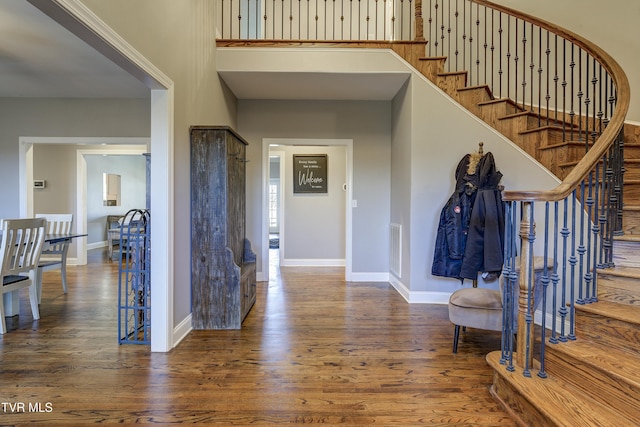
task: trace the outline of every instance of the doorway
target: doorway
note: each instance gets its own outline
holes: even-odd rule
[[[263,186],[262,231],[262,280],[268,280],[270,272],[270,266],[271,256],[269,247],[271,215],[270,217],[271,157],[276,156],[280,158],[279,172],[278,251],[278,265],[310,265],[306,262],[319,262],[311,265],[325,266],[334,265],[339,261],[345,268],[345,280],[350,281],[352,274],[352,175],[353,141],[349,139],[280,139],[264,138],[263,143]],[[287,251],[296,252],[295,242],[287,237],[287,230],[296,219],[294,204],[304,197],[306,204],[310,206],[326,195],[319,194],[305,195],[294,194],[287,184],[289,172],[293,173],[292,165],[289,161],[289,153],[295,147],[300,147],[299,151],[306,153],[313,151],[313,147],[317,147],[317,152],[323,149],[336,150],[342,154],[332,159],[341,161],[332,164],[342,164],[344,168],[344,175],[339,182],[328,182],[334,187],[330,192],[333,197],[337,196],[342,198],[342,211],[338,226],[340,235],[338,240],[342,242],[341,259],[332,259],[326,260],[314,258],[306,259],[289,259]],[[309,238],[305,244],[311,247],[316,243],[313,238]],[[317,231],[313,224],[308,224],[306,230]],[[300,231],[293,234],[300,245]],[[285,202],[289,196],[294,203]],[[331,223],[331,218],[323,222]]]
[[[32,217],[35,213],[33,196],[34,190],[32,186],[27,186],[25,182],[34,182],[33,151],[35,145],[87,145],[85,149],[76,149],[76,181],[75,185],[76,197],[74,220],[76,231],[81,234],[86,233],[88,229],[87,224],[87,169],[85,155],[140,155],[148,150],[149,138],[88,138],[40,137],[25,137],[20,139],[21,156],[24,160],[24,177],[21,172],[20,181],[25,183],[23,188],[21,184],[21,194],[25,203],[22,208],[25,210],[24,217]],[[85,265],[87,261],[87,239],[77,239],[75,265]]]
[[[283,186],[284,152],[271,150],[269,154],[268,189],[268,228],[269,238],[268,242],[269,250],[268,264],[272,273],[276,269],[281,265],[281,254],[285,252],[281,249],[285,245],[281,218],[284,211],[283,206]]]
[[[126,42],[78,0],[69,0],[63,5],[45,2],[42,12],[127,71],[144,82],[150,90],[150,130],[151,140],[149,150],[153,156],[150,175],[152,198],[151,209],[154,213],[154,226],[151,233],[154,247],[151,256],[151,274],[155,278],[151,285],[156,313],[151,320],[151,351],[168,352],[180,338],[182,333],[174,330],[174,217],[173,213],[174,193],[174,163],[173,159],[174,143],[174,82]],[[25,152],[21,143],[20,156],[20,216],[26,216],[27,201],[22,199],[26,193]]]

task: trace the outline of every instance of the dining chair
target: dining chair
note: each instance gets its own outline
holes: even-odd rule
[[[42,272],[60,269],[63,292],[67,294],[67,276],[66,272],[67,260],[67,256],[70,240],[59,243],[46,245],[42,252],[42,256],[40,260],[37,280],[38,302],[41,302],[42,284]],[[71,233],[73,222],[73,214],[36,214],[36,218],[45,218],[47,223],[46,230],[46,235],[62,235]]]
[[[0,274],[2,278],[2,294],[12,292],[24,288],[28,288],[33,320],[40,319],[36,282],[36,274],[45,236],[46,219],[11,219],[2,221],[2,239],[0,245]],[[7,331],[5,319],[4,304],[0,304],[0,334],[5,334]]]

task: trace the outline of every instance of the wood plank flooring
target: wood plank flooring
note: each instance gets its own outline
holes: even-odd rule
[[[25,425],[32,422],[66,425],[94,423],[201,423],[225,425],[264,425],[297,424],[410,426],[425,425],[511,426],[516,425],[488,393],[493,376],[484,356],[499,347],[500,337],[498,333],[468,329],[462,336],[457,356],[451,353],[453,327],[449,324],[446,306],[406,303],[388,283],[345,283],[342,268],[271,268],[273,274],[269,282],[258,283],[257,302],[239,331],[192,331],[178,347],[166,354],[150,353],[148,346],[117,344],[117,264],[108,262],[100,249],[90,253],[88,266],[68,266],[69,292],[63,295],[58,272],[45,272],[40,321],[32,321],[26,292],[22,294],[21,316],[6,319],[9,332],[0,338],[0,425]]]

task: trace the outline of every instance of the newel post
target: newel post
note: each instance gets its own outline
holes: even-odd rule
[[[415,34],[415,41],[425,41],[424,34],[424,25],[422,13],[422,0],[415,0],[415,26],[416,30]]]
[[[522,207],[522,216],[519,233],[521,240],[519,262],[519,284],[517,345],[516,364],[523,369],[525,376],[530,376],[529,370],[532,366],[533,358],[533,345],[534,341],[533,320],[534,270],[532,262],[533,258],[533,249],[532,244],[535,238],[535,224],[533,221],[532,206],[532,202],[523,202]],[[529,294],[529,284],[531,284],[530,296]]]

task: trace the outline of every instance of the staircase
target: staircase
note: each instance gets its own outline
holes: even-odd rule
[[[553,122],[549,121],[540,122],[537,115],[508,98],[496,99],[487,85],[467,86],[467,72],[462,71],[452,72],[444,72],[447,57],[421,57],[417,62],[413,61],[412,65],[445,92],[471,112],[521,147],[525,151],[562,180],[586,152],[586,142],[589,138],[587,130],[581,127],[575,118],[573,124],[568,117],[560,117]],[[563,135],[569,135],[571,139],[564,141]]]
[[[640,134],[640,128],[625,127],[624,235],[616,237],[613,248],[615,267],[598,270],[598,302],[576,306],[576,340],[547,346],[545,371],[548,377],[544,379],[538,377],[526,378],[519,372],[508,372],[500,362],[501,352],[493,352],[487,356],[487,361],[495,369],[492,393],[520,424],[534,426],[545,425],[568,426],[640,426],[640,255]],[[450,96],[478,117],[513,141],[562,180],[585,153],[586,133],[577,125],[570,125],[572,139],[563,142],[561,124],[567,129],[567,123],[541,123],[533,115],[509,99],[495,99],[487,86],[467,86],[467,72],[444,73],[445,57],[421,57],[417,59],[411,54],[407,59],[418,70]]]

